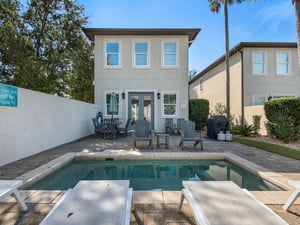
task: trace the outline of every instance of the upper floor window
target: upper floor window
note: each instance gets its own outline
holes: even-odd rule
[[[163,93],[163,115],[166,116],[176,116],[177,114],[177,98],[176,93]]]
[[[253,74],[258,75],[265,75],[266,73],[266,53],[264,52],[253,52],[253,58],[252,56],[253,62]]]
[[[105,66],[110,67],[116,67],[120,66],[120,46],[119,42],[115,41],[107,41],[105,44]]]
[[[277,58],[276,56],[277,64],[277,74],[280,75],[288,75],[290,74],[290,70],[289,61],[290,61],[289,56],[289,52],[277,52]]]
[[[177,66],[177,42],[175,41],[164,41],[163,44],[163,66],[168,67],[172,67]]]
[[[149,52],[148,42],[142,41],[138,41],[134,43],[134,66],[137,67],[145,67],[149,66],[149,59],[148,54],[149,56],[148,50]]]

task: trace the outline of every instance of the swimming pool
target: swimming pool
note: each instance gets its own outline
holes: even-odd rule
[[[81,160],[74,159],[69,163],[55,171],[26,189],[43,190],[66,190],[73,187],[81,180],[112,180],[129,179],[131,187],[135,190],[182,190],[182,180],[194,180],[198,181],[219,180],[231,180],[241,187],[250,190],[279,190],[277,187],[242,168],[224,160],[118,160]]]

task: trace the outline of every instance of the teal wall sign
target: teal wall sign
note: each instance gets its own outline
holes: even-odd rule
[[[18,89],[17,87],[1,84],[0,85],[0,106],[6,106],[17,107],[18,99]]]

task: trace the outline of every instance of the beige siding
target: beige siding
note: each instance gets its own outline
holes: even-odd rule
[[[300,94],[300,76],[298,67],[297,56],[297,49],[278,49],[274,48],[266,49],[261,49],[257,48],[253,49],[248,48],[243,50],[244,52],[244,78],[245,84],[244,88],[245,98],[245,106],[249,106],[253,105],[253,99],[255,95],[264,96],[268,99],[268,96],[285,95],[294,95],[299,98]],[[276,68],[276,52],[279,50],[287,51],[291,53],[291,76],[283,76],[277,75]],[[266,75],[253,75],[252,64],[252,55],[253,51],[265,51],[267,55],[267,64]]]
[[[265,124],[266,124],[267,120],[265,116],[264,108],[263,105],[259,105],[255,106],[246,106],[245,109],[245,124],[250,125],[254,124],[253,117],[255,115],[261,116],[261,120],[259,134],[263,135],[267,135],[267,132]]]
[[[210,112],[215,113],[215,106],[217,103],[221,103],[226,106],[226,80],[225,63],[222,63],[217,66],[211,70],[201,78],[197,80],[190,85],[190,99],[201,98],[208,99],[210,107]],[[236,53],[230,60],[230,86],[231,114],[235,116],[235,118],[240,119],[241,113],[241,70],[240,55]],[[203,91],[200,91],[200,79],[204,80],[203,81]]]
[[[266,134],[264,113],[262,105],[258,106],[253,106],[255,96],[264,96],[266,100],[270,96],[293,96],[300,97],[300,76],[297,58],[297,48],[255,48],[245,47],[240,50],[243,52],[243,86],[242,83],[242,74],[241,53],[237,52],[230,57],[231,91],[231,114],[235,116],[235,123],[240,124],[242,117],[242,87],[244,91],[244,112],[245,122],[248,124],[253,124],[252,115],[262,115],[261,133]],[[190,98],[204,98],[209,100],[210,106],[210,111],[213,111],[216,103],[220,102],[225,105],[226,103],[226,85],[225,62],[223,61],[203,74],[199,79],[195,80],[191,83],[189,88],[190,94]],[[266,54],[266,75],[254,75],[252,67],[252,53],[255,51],[264,51]],[[276,56],[278,51],[282,51],[289,52],[290,70],[290,74],[287,76],[277,75],[277,65]],[[200,92],[200,79],[203,80],[203,90]]]

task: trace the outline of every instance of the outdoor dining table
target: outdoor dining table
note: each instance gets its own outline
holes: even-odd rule
[[[104,136],[102,137],[107,138],[108,138],[112,139],[117,138],[118,133],[118,129],[121,124],[121,120],[120,122],[119,119],[115,119],[111,118],[113,119],[104,119],[104,124],[103,122],[104,130]]]

